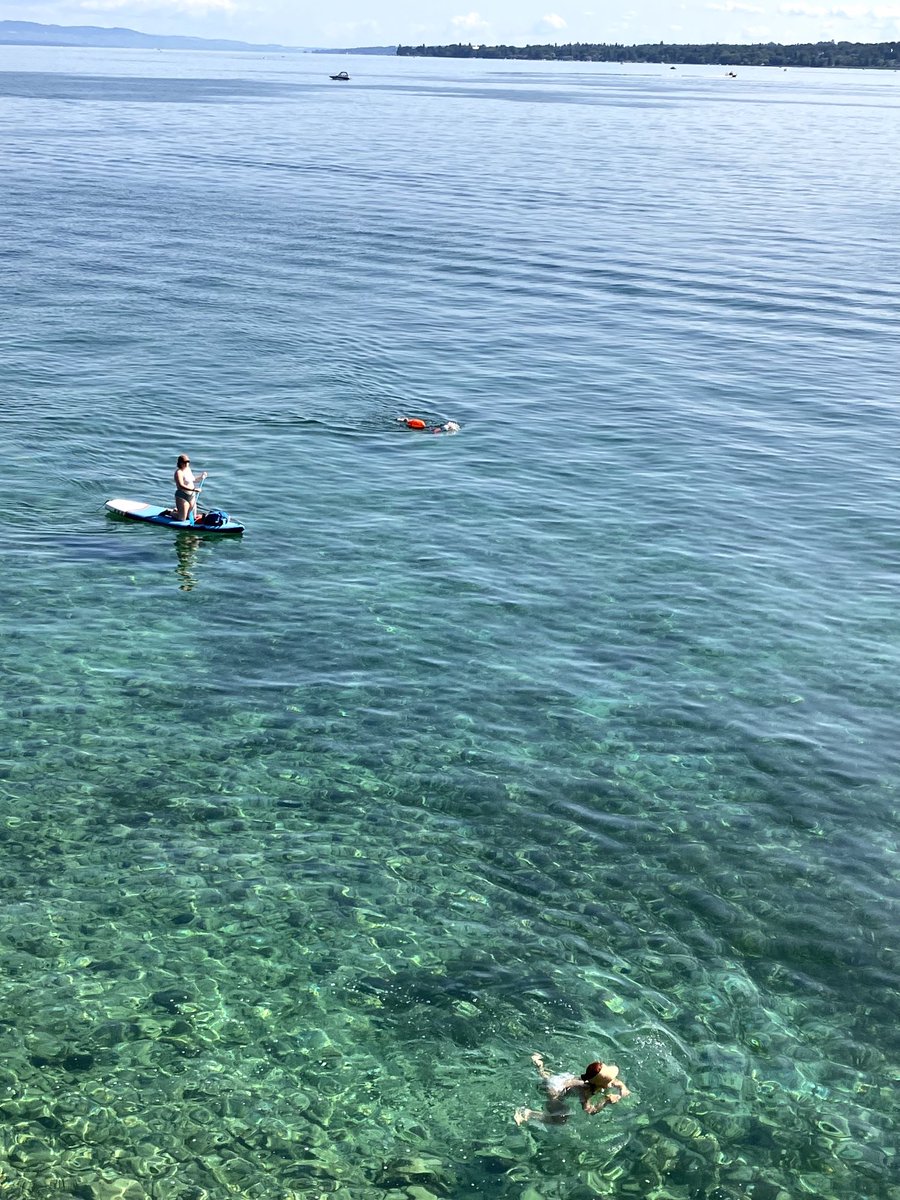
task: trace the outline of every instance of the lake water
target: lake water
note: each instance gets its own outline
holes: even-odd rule
[[[794,1200],[799,1197],[896,1200],[898,1088],[897,803],[900,750],[899,473],[900,75],[665,67],[5,48],[0,50],[3,319],[0,832],[0,1191],[19,1200],[216,1200],[220,1198]],[[207,539],[110,518],[102,506],[113,495],[170,503],[177,453],[211,472],[203,497],[246,522],[244,539]],[[513,1123],[516,1106],[541,1103],[532,1051],[557,1071],[616,1061],[633,1094],[619,1106],[555,1129]],[[463,423],[456,437],[409,432],[393,421],[400,413]]]

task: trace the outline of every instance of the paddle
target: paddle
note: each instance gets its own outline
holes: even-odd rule
[[[199,484],[195,489],[195,497],[198,497],[208,476],[208,472],[203,472]],[[191,523],[196,525],[198,512],[197,501],[195,498],[195,502],[191,510]]]

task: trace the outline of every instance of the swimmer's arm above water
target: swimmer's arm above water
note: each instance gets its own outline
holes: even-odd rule
[[[546,1069],[543,1058],[539,1053],[536,1053],[531,1056],[531,1060],[537,1068],[539,1073],[542,1078],[550,1078],[550,1074]]]
[[[581,1104],[583,1111],[590,1115],[595,1115],[608,1105],[619,1101],[619,1096],[612,1097],[608,1096],[603,1098],[598,1104],[592,1104],[586,1095],[582,1097]]]

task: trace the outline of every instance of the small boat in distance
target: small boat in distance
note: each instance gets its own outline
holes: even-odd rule
[[[336,74],[330,75],[330,79],[337,81],[350,81],[350,76],[346,71],[342,71]]]

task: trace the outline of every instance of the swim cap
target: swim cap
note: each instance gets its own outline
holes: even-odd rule
[[[583,1082],[595,1089],[605,1086],[603,1073],[609,1071],[601,1061],[594,1061],[588,1065],[581,1077]],[[600,1079],[596,1078],[600,1075]]]

